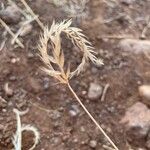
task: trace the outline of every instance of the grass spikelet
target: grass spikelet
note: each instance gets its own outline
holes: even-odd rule
[[[53,73],[55,72],[53,67],[52,64],[53,63],[58,64],[56,65],[60,68],[59,69],[56,73],[61,79],[62,82],[67,83],[69,78],[73,77],[74,75],[78,75],[83,69],[85,65],[88,60],[92,61],[94,64],[101,65],[103,64],[102,60],[96,58],[94,49],[89,41],[87,41],[86,36],[83,34],[81,29],[75,27],[71,27],[71,25],[72,21],[70,20],[67,21],[65,20],[60,23],[55,23],[54,21],[50,29],[47,27],[45,28],[44,33],[40,38],[40,43],[39,48],[40,56],[42,60],[46,65],[46,67],[52,71]],[[81,64],[73,71],[66,75],[66,73],[64,70],[64,63],[65,61],[63,52],[61,49],[61,36],[60,38],[61,33],[65,33],[70,40],[71,40],[74,45],[78,46],[79,49],[83,52],[83,56]],[[53,49],[53,56],[49,56],[47,50],[48,52],[48,43],[49,39]],[[59,73],[60,75],[57,74]]]
[[[17,123],[17,129],[15,135],[14,135],[12,140],[15,150],[21,150],[22,148],[22,132],[25,131],[29,131],[33,132],[35,137],[34,139],[34,143],[33,146],[28,150],[33,150],[35,148],[39,141],[40,137],[40,135],[37,129],[34,127],[30,125],[21,125],[21,121],[20,116],[21,115],[25,113],[20,112],[16,109],[14,109],[15,115],[16,113]]]
[[[85,65],[88,61],[89,60],[95,64],[98,65],[102,65],[103,63],[101,59],[96,58],[94,49],[92,45],[87,39],[85,35],[83,34],[81,29],[75,27],[71,27],[72,20],[65,20],[63,22],[57,23],[53,22],[50,29],[47,27],[45,27],[43,35],[41,35],[40,40],[39,48],[40,56],[41,60],[44,62],[45,66],[44,69],[42,66],[42,70],[46,72],[47,74],[56,79],[61,83],[66,84],[70,91],[84,110],[90,118],[94,123],[107,139],[111,144],[115,150],[119,150],[113,142],[105,132],[94,118],[81,101],[70,85],[69,80],[74,76],[79,74],[83,69]],[[75,70],[71,71],[70,68],[70,64],[68,65],[67,72],[64,67],[65,59],[65,57],[63,51],[61,47],[61,33],[65,33],[70,40],[71,40],[73,44],[79,48],[83,54],[82,60]],[[52,56],[48,54],[48,42],[50,42],[52,49]],[[56,68],[55,66],[57,66],[57,70]]]

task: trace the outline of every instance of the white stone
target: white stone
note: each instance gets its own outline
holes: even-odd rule
[[[91,140],[89,144],[90,147],[92,148],[96,148],[97,144],[97,141],[93,140]]]
[[[142,103],[140,102],[138,102],[136,103],[129,108],[128,109],[125,114],[125,115],[121,120],[120,122],[125,125],[125,127],[128,134],[129,132],[129,138],[134,141],[137,142],[139,141],[137,140],[144,140],[147,135],[150,128],[150,109],[148,109],[148,107]]]
[[[134,0],[121,0],[122,3],[129,5],[134,3],[136,1]]]
[[[142,97],[147,99],[150,100],[150,85],[143,85],[139,87],[139,93],[141,97],[142,95]]]
[[[101,96],[102,92],[102,88],[103,89],[100,85],[95,83],[91,83],[89,89],[88,93],[88,97],[93,100],[97,99]]]
[[[120,41],[119,46],[122,50],[127,51],[134,53],[139,54],[143,52],[150,52],[150,41],[146,40],[142,40],[130,39],[124,39]]]

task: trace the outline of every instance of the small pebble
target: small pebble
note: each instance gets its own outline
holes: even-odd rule
[[[43,81],[44,83],[44,89],[46,90],[50,87],[49,82],[50,81],[49,78],[45,77]]]
[[[139,90],[139,94],[142,98],[142,100],[141,101],[147,105],[150,106],[150,85],[143,85],[138,87],[140,88],[137,90]]]
[[[127,139],[134,144],[138,145],[140,142],[144,142],[150,129],[150,110],[147,106],[140,102],[136,102],[136,103],[132,105],[132,106],[127,109],[125,114],[122,118],[120,122],[120,123],[124,124],[126,131]]]
[[[10,81],[14,81],[18,78],[15,76],[10,76],[9,79]]]
[[[70,110],[69,112],[70,116],[74,117],[77,116],[77,112],[73,110]]]
[[[28,58],[30,59],[34,57],[34,53],[33,55],[30,51],[27,55]]]
[[[72,141],[75,143],[79,142],[78,141],[78,139],[76,138]]]
[[[115,111],[115,107],[111,106],[112,107],[108,107],[107,110],[112,113],[116,112]]]
[[[72,105],[70,110],[69,111],[70,116],[74,117],[77,116],[80,112],[80,111],[78,107],[78,105]]]
[[[147,99],[150,100],[150,85],[143,85],[139,87],[139,93],[141,97],[142,95],[142,97]]]
[[[85,132],[85,129],[82,125],[80,129],[81,132]]]
[[[92,148],[96,148],[97,144],[97,141],[93,140],[92,139],[89,143],[89,146]]]
[[[2,109],[2,113],[3,111],[4,113],[8,111],[6,109]]]
[[[87,91],[82,91],[82,95],[86,95],[87,93]]]
[[[91,83],[88,91],[88,97],[92,100],[98,99],[102,94],[103,89],[100,85],[95,83]]]
[[[12,58],[11,61],[11,63],[15,64],[16,63],[20,61],[20,58]]]

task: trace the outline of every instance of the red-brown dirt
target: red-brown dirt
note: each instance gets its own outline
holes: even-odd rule
[[[92,64],[88,64],[84,72],[71,80],[71,85],[89,111],[102,126],[107,133],[120,150],[128,150],[130,146],[134,149],[139,149],[130,143],[128,143],[126,134],[123,126],[119,122],[128,107],[137,101],[141,100],[138,91],[138,86],[145,83],[146,84],[150,83],[150,60],[143,54],[135,54],[132,52],[123,52],[118,46],[119,39],[117,37],[118,35],[127,36],[137,39],[139,38],[146,23],[146,17],[148,17],[150,12],[150,1],[141,1],[135,0],[134,4],[129,5],[122,3],[118,0],[109,2],[101,0],[92,0],[87,3],[88,10],[88,15],[83,18],[73,18],[73,25],[81,28],[93,44],[99,57],[103,58],[104,62],[104,66],[98,67]],[[32,31],[26,36],[21,38],[26,48],[15,48],[10,43],[10,37],[8,34],[5,46],[0,52],[0,96],[4,98],[7,102],[6,108],[0,108],[0,126],[4,126],[5,129],[0,130],[0,150],[8,150],[12,148],[11,139],[15,131],[16,125],[15,115],[12,108],[17,108],[22,111],[29,107],[29,112],[21,118],[23,123],[33,125],[38,128],[41,136],[40,142],[35,149],[38,150],[88,150],[92,149],[89,144],[91,140],[97,141],[96,150],[104,150],[103,145],[110,145],[104,137],[96,128],[93,123],[78,104],[65,85],[56,84],[55,80],[46,75],[39,69],[42,64],[38,56],[38,51],[37,47],[39,42],[39,36],[42,31],[36,22],[34,22]],[[39,15],[41,21],[45,24],[51,24],[54,19],[59,22],[65,19],[69,18],[63,9],[54,5],[47,0],[37,0],[33,1],[27,1],[29,5],[35,13]],[[109,84],[110,86],[106,94],[105,100],[101,103],[100,98],[96,100],[89,100],[87,94],[90,82],[95,82],[103,86]],[[81,61],[76,57],[78,52],[68,41],[64,40],[63,47],[66,49],[67,57],[72,57],[75,65]],[[27,150],[32,144],[32,136],[28,133],[23,140],[23,150]],[[72,117],[69,112],[73,105],[77,105],[80,112],[77,116]],[[4,90],[4,85],[9,82],[9,86],[13,91],[13,96],[7,96]],[[51,110],[50,114],[36,107],[34,104],[46,109]],[[22,8],[24,8],[20,1],[16,4]],[[123,13],[122,17],[112,20],[117,16]],[[1,35],[4,31],[1,25],[0,30]],[[146,34],[148,40],[150,36],[150,31]],[[139,147],[146,148],[142,142]],[[17,25],[10,25],[14,30]],[[19,60],[16,62],[11,61],[14,58]],[[1,36],[0,40],[1,42],[5,39]],[[111,39],[105,36],[113,36]],[[6,1],[2,1],[7,6]]]

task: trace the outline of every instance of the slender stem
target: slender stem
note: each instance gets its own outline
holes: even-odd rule
[[[29,6],[26,2],[25,0],[21,0],[21,1],[25,7],[29,12],[35,19],[37,23],[38,23],[42,30],[43,29],[44,31],[44,27],[45,28],[43,24],[38,17],[35,16],[37,16]]]
[[[13,142],[15,147],[15,150],[21,150],[22,140],[22,135],[21,126],[21,122],[20,115],[18,110],[14,109],[15,114],[16,112],[17,122],[17,129],[14,137],[15,137]]]
[[[107,139],[114,148],[115,150],[119,150],[117,147],[110,138],[105,132],[102,128],[90,113],[86,108],[79,98],[76,94],[72,88],[69,83],[67,84],[69,89],[70,89],[71,92],[82,107],[87,114],[99,129],[102,133]]]
[[[5,28],[10,35],[11,35],[14,39],[15,35],[11,30],[7,24],[0,18],[0,23],[1,23],[4,28],[5,26]],[[24,46],[21,41],[17,38],[15,41],[21,48],[24,48]]]

